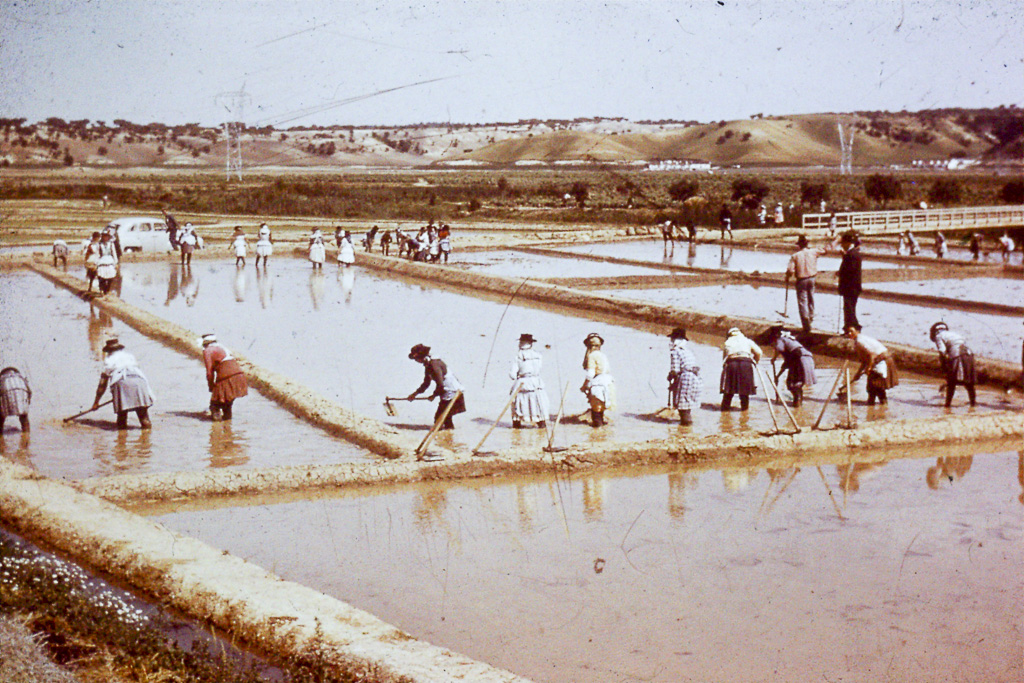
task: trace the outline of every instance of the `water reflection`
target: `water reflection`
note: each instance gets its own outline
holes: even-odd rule
[[[5,457],[18,464],[30,467],[32,466],[29,449],[30,444],[31,432],[26,432],[10,430],[11,432],[9,436],[5,433],[0,434],[0,456]]]
[[[346,304],[350,304],[352,301],[353,290],[355,277],[355,269],[350,267],[340,268],[339,278],[344,299]]]
[[[236,270],[233,282],[233,290],[236,303],[237,302],[244,302],[245,300],[247,282],[245,266],[236,266]]]
[[[223,421],[219,422],[211,422],[209,436],[209,461],[210,467],[217,468],[244,465],[249,462],[247,443],[244,431],[236,430],[231,421]]]
[[[433,486],[420,490],[414,501],[412,511],[416,526],[422,531],[426,532],[438,526],[442,526],[444,522],[444,515],[447,509],[447,488],[442,486]]]
[[[689,242],[688,248],[687,259],[686,263],[688,267],[693,267],[695,264],[697,256],[697,246],[696,242]]]
[[[683,521],[686,510],[685,498],[687,490],[695,488],[699,480],[698,474],[693,471],[671,473],[667,475],[668,486],[667,509],[669,516],[676,521]]]
[[[925,478],[929,488],[935,490],[948,481],[951,484],[963,478],[969,471],[973,463],[973,456],[953,456],[951,457],[938,457],[934,466],[928,468]]]
[[[267,273],[265,268],[256,270],[257,282],[257,286],[261,307],[265,309],[271,304],[273,295],[273,285],[271,277]]]
[[[312,303],[314,310],[319,310],[324,297],[325,283],[323,271],[317,268],[312,268],[309,274],[309,290]]]
[[[182,296],[189,307],[194,306],[198,296],[199,284],[198,280],[194,275],[191,266],[185,266],[182,270],[182,274],[179,289]]]
[[[534,527],[534,523],[537,513],[537,492],[536,487],[530,486],[516,485],[515,490],[516,506],[517,510],[520,530],[525,531],[532,531]]]
[[[171,262],[168,274],[168,282],[166,296],[164,306],[169,306],[171,302],[179,296],[180,292],[179,286],[180,272],[180,265],[176,262]]]
[[[95,360],[102,361],[105,357],[102,350],[107,338],[113,336],[113,322],[111,316],[102,309],[97,307],[90,301],[89,308],[90,313],[87,328],[87,336],[92,355]]]
[[[584,517],[589,521],[599,521],[603,518],[604,502],[607,486],[607,480],[603,478],[588,478],[582,480],[582,498]]]
[[[862,483],[873,476],[876,472],[882,469],[886,465],[888,461],[880,461],[882,462],[861,463],[845,464],[836,466],[836,471],[840,479],[840,487],[844,494],[859,491]]]
[[[733,248],[731,245],[727,246],[724,243],[720,248],[720,267],[724,269],[729,267],[729,264],[733,254]]]

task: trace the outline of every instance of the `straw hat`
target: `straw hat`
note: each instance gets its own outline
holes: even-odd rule
[[[584,340],[584,344],[588,346],[590,345],[592,341],[596,339],[599,346],[604,344],[604,340],[597,332],[591,332]]]
[[[117,338],[109,338],[105,343],[103,349],[103,353],[112,353],[116,351],[126,348],[121,344]]]
[[[408,356],[409,358],[418,361],[430,355],[430,347],[422,344],[418,344],[412,347]]]

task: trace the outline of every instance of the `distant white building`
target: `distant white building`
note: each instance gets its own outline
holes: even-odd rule
[[[712,167],[710,162],[695,160],[681,159],[683,160],[663,160],[647,165],[646,171],[710,171]]]

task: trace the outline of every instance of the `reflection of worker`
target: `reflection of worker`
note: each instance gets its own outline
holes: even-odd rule
[[[602,349],[604,341],[598,333],[590,333],[584,340],[586,350],[582,366],[586,374],[581,390],[587,397],[590,407],[592,426],[596,428],[605,425],[605,412],[615,408],[616,400],[615,382],[610,372],[610,364]]]
[[[410,351],[409,358],[424,365],[424,379],[420,386],[408,396],[408,400],[412,400],[429,387],[431,383],[435,383],[435,389],[429,399],[439,398],[439,402],[434,418],[435,425],[450,404],[451,407],[440,429],[454,429],[453,416],[465,412],[465,401],[463,393],[463,387],[454,374],[450,373],[445,362],[440,359],[430,358],[430,348],[422,344],[416,344]]]
[[[215,334],[206,334],[201,339],[207,383],[211,393],[210,404],[211,417],[214,421],[231,420],[233,403],[236,399],[247,395],[248,391],[246,378],[240,366],[227,349],[218,343]]]
[[[857,302],[862,289],[862,259],[859,247],[860,239],[854,232],[846,232],[842,236],[840,241],[843,255],[838,271],[838,292],[843,300],[844,327],[859,326],[856,312]]]
[[[749,396],[756,393],[754,378],[754,366],[761,358],[762,352],[758,345],[748,338],[737,328],[730,328],[723,346],[723,366],[720,381],[720,390],[722,394],[721,408],[724,412],[730,410],[733,396],[739,393],[741,410],[746,411],[749,407]]]
[[[782,357],[783,361],[775,378],[776,381],[786,371],[786,385],[793,397],[793,406],[798,407],[802,404],[804,388],[816,384],[814,356],[788,332],[779,324],[769,331],[769,338],[775,349],[775,358]]]
[[[926,473],[926,482],[929,488],[934,490],[938,489],[944,479],[951,483],[961,479],[968,473],[973,463],[973,456],[960,456],[938,457],[934,466],[929,468]]]
[[[148,408],[153,405],[154,399],[147,379],[140,369],[134,356],[126,351],[116,338],[107,340],[102,351],[106,354],[103,371],[97,388],[92,410],[98,409],[101,398],[109,385],[113,401],[113,406],[117,416],[117,429],[127,429],[127,416],[129,411],[135,411],[143,429],[152,427],[148,414]]]
[[[862,333],[859,324],[845,328],[845,335],[855,342],[856,350],[861,364],[852,378],[851,383],[866,373],[867,381],[868,405],[873,405],[877,399],[879,403],[883,405],[887,403],[887,390],[899,384],[895,363],[891,354],[886,347],[877,340]]]
[[[700,407],[700,402],[703,383],[695,356],[689,346],[686,329],[676,327],[669,335],[671,344],[670,353],[670,371],[668,376],[670,405],[678,410],[681,425],[692,425],[692,410]]]
[[[518,389],[512,408],[512,428],[521,428],[524,421],[528,423],[536,423],[538,427],[545,428],[549,412],[549,400],[540,373],[542,366],[542,355],[532,348],[536,340],[531,334],[522,334],[519,339],[519,350],[510,368],[509,375],[514,382],[512,390]]]
[[[18,416],[22,432],[30,431],[29,409],[31,400],[32,392],[27,380],[16,368],[7,367],[0,371],[0,432],[2,432],[4,423],[8,416]]]
[[[945,405],[948,409],[951,405],[953,395],[957,384],[963,384],[968,394],[970,406],[976,405],[975,387],[977,376],[973,353],[966,344],[964,337],[958,333],[951,331],[946,323],[938,322],[930,327],[929,336],[939,351],[941,367],[946,380],[945,389]]]

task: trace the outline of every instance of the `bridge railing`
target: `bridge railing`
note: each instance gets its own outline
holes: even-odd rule
[[[1004,228],[1024,226],[1024,205],[1008,205],[1008,206],[929,209],[894,211],[851,212],[835,213],[835,228],[837,232],[853,229],[861,233],[968,229],[983,228]],[[807,229],[829,229],[833,214],[825,213],[803,214],[802,228]]]

